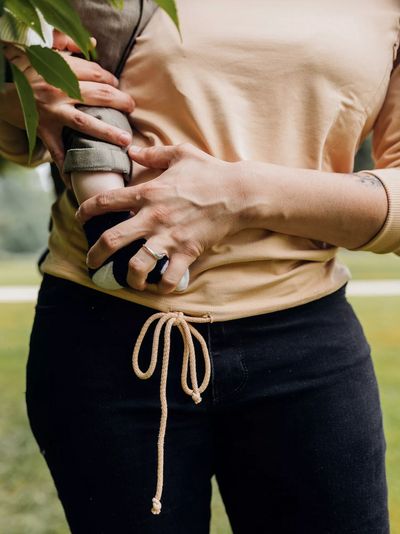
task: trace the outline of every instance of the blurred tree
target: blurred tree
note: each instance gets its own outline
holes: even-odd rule
[[[370,170],[374,168],[374,162],[372,158],[372,135],[370,135],[362,144],[359,150],[356,155],[354,167],[354,172],[358,172],[364,170]]]

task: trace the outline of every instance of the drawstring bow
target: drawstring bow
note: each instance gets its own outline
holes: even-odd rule
[[[156,496],[152,499],[153,505],[151,512],[157,516],[161,510],[161,498],[163,486],[164,450],[168,409],[166,392],[171,340],[171,331],[173,326],[177,326],[183,338],[184,348],[181,382],[184,392],[191,397],[196,404],[202,401],[201,395],[206,389],[209,383],[211,374],[211,364],[207,345],[203,337],[190,323],[207,323],[212,321],[211,316],[197,317],[187,316],[181,312],[162,312],[152,315],[143,326],[135,345],[132,360],[133,369],[138,378],[145,380],[152,376],[157,364],[160,333],[165,324],[164,339],[164,345],[160,387],[161,417],[158,441],[158,460]],[[158,320],[154,333],[150,364],[147,372],[142,372],[138,363],[140,349],[144,338],[151,324]],[[205,365],[205,373],[202,385],[198,386],[196,367],[196,359],[193,336],[198,340],[201,346]],[[187,381],[188,369],[189,367],[192,389],[189,387]]]

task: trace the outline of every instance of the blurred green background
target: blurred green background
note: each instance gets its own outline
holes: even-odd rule
[[[25,369],[30,331],[34,313],[34,303],[0,303],[0,534],[68,534],[69,530],[45,463],[30,432],[25,409]],[[54,188],[46,166],[36,171],[22,169],[0,160],[0,286],[21,285],[36,285],[40,283],[40,277],[34,262],[45,247],[48,233],[49,210],[54,197]],[[384,297],[353,297],[349,299],[357,312],[372,348],[374,363],[380,387],[388,449],[387,464],[390,493],[391,534],[400,534],[400,313],[400,296]],[[381,256],[365,253],[353,253],[341,251],[341,260],[350,267],[354,280],[389,279],[400,279],[400,258],[393,255]],[[230,528],[215,481],[212,508],[212,534],[231,534]],[[363,145],[356,159],[355,170],[373,168],[369,139]]]

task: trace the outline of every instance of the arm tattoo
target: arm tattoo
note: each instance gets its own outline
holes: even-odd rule
[[[383,186],[382,182],[376,177],[372,175],[367,174],[355,173],[350,173],[349,176],[352,176],[357,178],[357,182],[368,187],[373,188],[382,188]]]

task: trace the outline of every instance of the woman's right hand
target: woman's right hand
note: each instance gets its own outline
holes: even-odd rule
[[[122,146],[127,146],[130,142],[130,136],[124,131],[109,125],[76,109],[75,105],[81,103],[69,97],[59,89],[48,84],[32,67],[28,66],[24,70],[34,92],[39,119],[38,135],[42,140],[61,172],[65,156],[62,138],[62,129],[66,126],[101,140]],[[111,107],[130,114],[134,109],[135,105],[131,97],[117,89],[118,81],[112,74],[101,68],[97,63],[66,55],[64,57],[78,78],[82,96],[86,105]],[[0,119],[24,129],[24,119],[14,84],[7,84],[7,92],[0,96]],[[25,63],[22,50],[9,43],[4,46],[4,54],[8,60],[21,68]],[[67,186],[71,188],[69,176],[62,174]]]

